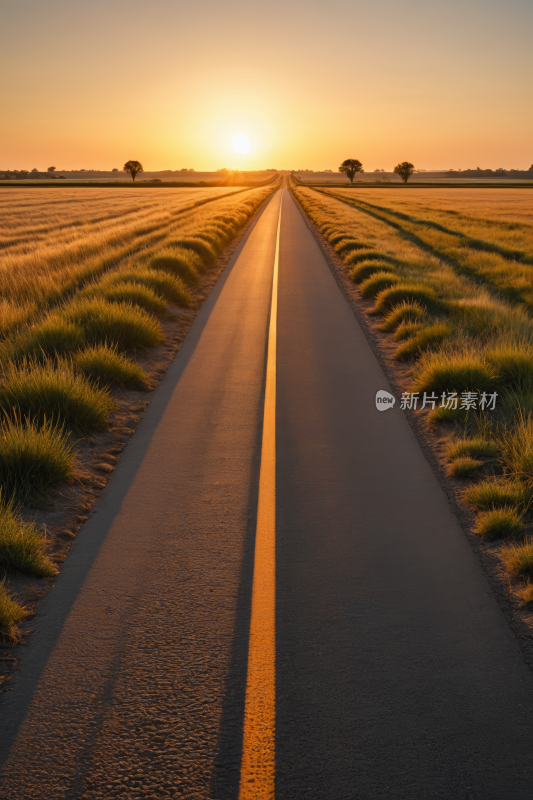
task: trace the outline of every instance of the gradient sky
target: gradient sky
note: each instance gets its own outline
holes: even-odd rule
[[[424,169],[481,167],[528,168],[533,164],[533,104],[531,100],[533,8],[531,0],[359,0],[137,0],[0,0],[0,110],[0,169],[120,168],[128,158],[139,159],[147,170],[190,168],[212,170],[223,167],[336,169],[344,157],[360,158],[366,170],[388,169],[405,159]],[[248,156],[237,156],[227,144],[235,132],[246,132],[254,144]]]

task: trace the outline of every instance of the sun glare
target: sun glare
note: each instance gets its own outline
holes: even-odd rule
[[[249,152],[251,148],[251,143],[248,137],[244,133],[240,133],[233,136],[231,140],[231,144],[233,148],[236,152],[241,154],[245,154]]]

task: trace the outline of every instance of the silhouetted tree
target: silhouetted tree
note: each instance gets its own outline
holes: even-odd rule
[[[358,173],[363,172],[363,165],[359,160],[355,159],[345,159],[339,167],[339,172],[345,173],[350,180],[353,185],[354,176]]]
[[[143,168],[142,164],[138,161],[134,160],[129,160],[124,164],[123,171],[130,173],[132,178],[134,182],[137,174],[143,172]]]
[[[53,172],[57,169],[56,168],[55,166],[52,166],[47,168],[47,171],[52,173]]]
[[[394,173],[400,176],[405,184],[411,176],[415,170],[414,166],[411,162],[404,161],[395,166]]]

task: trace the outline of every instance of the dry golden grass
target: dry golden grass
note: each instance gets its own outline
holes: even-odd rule
[[[168,302],[188,306],[190,299],[185,284],[178,276],[149,268],[157,256],[172,254],[173,262],[188,270],[189,279],[210,268],[217,255],[277,186],[273,185],[255,188],[145,190],[132,192],[110,189],[0,189],[0,212],[6,213],[0,232],[0,375],[0,421],[10,415],[22,419],[30,415],[38,429],[30,432],[22,426],[20,433],[21,444],[13,457],[13,470],[26,470],[20,455],[31,432],[39,437],[50,420],[85,432],[91,427],[104,428],[112,402],[106,393],[78,374],[85,371],[91,380],[107,384],[126,379],[142,390],[145,376],[115,350],[141,349],[161,344],[163,337],[158,316],[166,318]],[[107,398],[98,410],[98,417],[88,424],[81,419],[89,407],[93,409],[95,394]],[[0,472],[0,491],[8,478]],[[35,487],[28,486],[28,498]],[[69,362],[75,356],[76,368]]]

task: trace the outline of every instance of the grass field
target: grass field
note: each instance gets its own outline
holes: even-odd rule
[[[144,371],[135,360],[135,353],[164,343],[162,323],[170,317],[171,307],[190,308],[192,292],[216,261],[220,253],[275,188],[276,183],[258,188],[160,189],[128,192],[123,189],[50,189],[0,188],[0,483],[0,567],[37,576],[52,576],[56,569],[47,556],[43,536],[35,526],[22,522],[19,507],[43,508],[57,485],[76,477],[76,440],[105,428],[108,415],[116,405],[111,387],[117,382],[141,391],[149,388]],[[3,585],[0,600],[0,633],[16,639],[16,620],[24,618],[24,609],[16,610]]]
[[[421,406],[425,393],[439,398],[434,408],[418,409],[430,426],[449,424],[448,469],[451,477],[468,483],[461,496],[477,515],[474,531],[487,542],[494,542],[517,595],[524,604],[533,600],[531,556],[533,540],[527,533],[533,496],[533,192],[506,189],[472,190],[439,189],[403,191],[316,189],[293,186],[293,192],[307,214],[345,262],[347,273],[360,290],[361,300],[373,303],[366,310],[395,345],[395,359],[410,366],[409,392],[418,393]],[[495,411],[460,409],[464,392],[498,393]],[[440,402],[443,392],[447,397],[454,391],[459,400]]]

